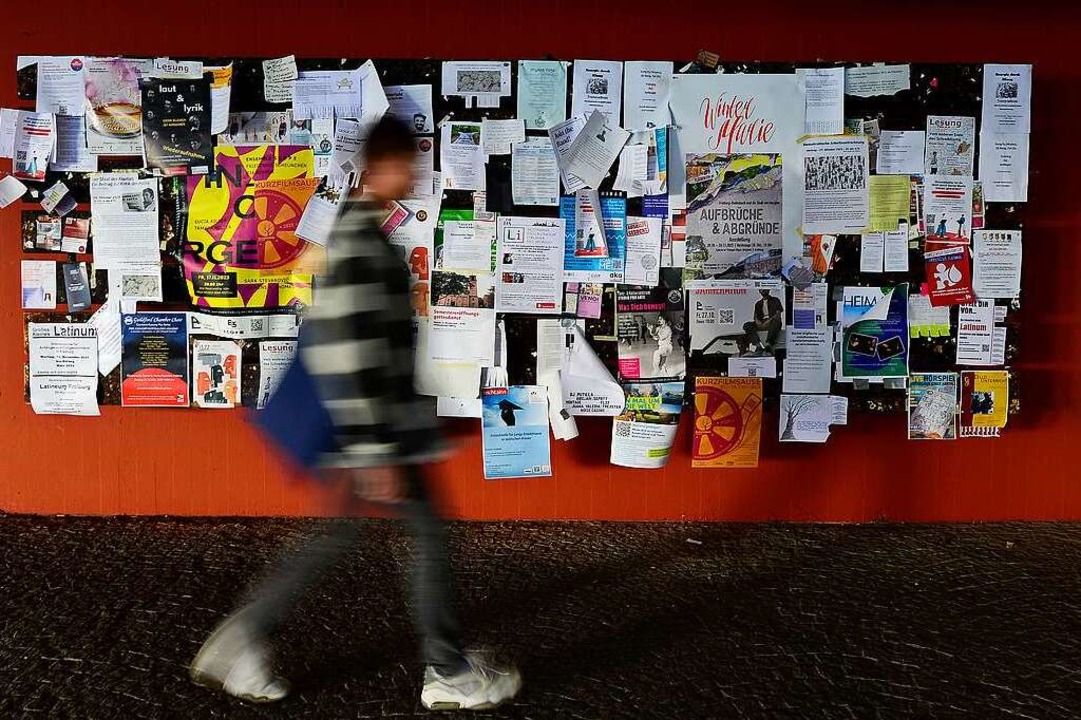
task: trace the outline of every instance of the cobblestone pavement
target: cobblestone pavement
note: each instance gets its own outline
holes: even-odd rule
[[[472,643],[498,649],[520,664],[527,682],[519,701],[486,716],[505,718],[1058,718],[1081,718],[1081,525],[850,526],[502,523],[451,526],[464,623]],[[279,706],[252,707],[189,684],[185,667],[206,634],[289,537],[318,526],[320,521],[0,518],[0,718],[407,718],[427,715],[419,703],[419,669],[400,585],[409,547],[397,523],[369,520],[364,544],[307,598],[275,643],[298,692]]]

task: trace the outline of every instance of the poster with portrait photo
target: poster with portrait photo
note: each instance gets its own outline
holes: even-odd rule
[[[212,164],[213,144],[210,128],[210,75],[197,79],[142,78],[139,82],[142,98],[142,126],[148,167],[156,169],[165,175],[207,174]]]

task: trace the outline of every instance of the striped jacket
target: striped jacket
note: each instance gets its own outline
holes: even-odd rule
[[[414,388],[414,353],[409,271],[400,253],[390,245],[379,229],[380,209],[364,201],[347,199],[328,241],[328,267],[316,290],[315,302],[301,328],[302,358],[334,425],[338,451],[323,456],[322,465],[352,468],[424,462],[438,458],[444,450],[432,401],[416,394]]]

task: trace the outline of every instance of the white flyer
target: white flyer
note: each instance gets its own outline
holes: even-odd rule
[[[622,413],[625,398],[623,389],[612,377],[609,371],[593,350],[581,329],[575,325],[570,330],[571,337],[560,376],[563,386],[565,407],[570,415],[579,416],[591,415],[614,416]]]
[[[835,397],[827,395],[812,395],[782,394],[780,405],[779,441],[784,442],[804,442],[825,443],[830,434],[829,428],[834,416]]]
[[[828,327],[816,329],[800,329],[789,327],[786,334],[786,357],[783,364],[782,389],[784,393],[826,393],[830,391],[832,359],[832,329]]]
[[[512,200],[515,205],[534,205],[555,207],[559,205],[559,186],[560,180],[559,169],[551,139],[547,137],[530,137],[524,142],[513,145],[511,151],[511,168]]]
[[[620,151],[617,175],[613,185],[613,190],[622,191],[628,193],[628,197],[638,197],[642,195],[641,191],[648,176],[648,146],[640,144],[627,145]]]
[[[971,304],[958,305],[958,326],[956,359],[958,365],[980,366],[1001,365],[1004,361],[1005,342],[1006,332],[1005,327],[996,324],[996,307],[993,300],[980,300]]]
[[[601,113],[595,110],[590,117],[567,151],[567,170],[568,174],[581,178],[588,188],[598,188],[629,138],[630,133],[611,122]]]
[[[432,89],[430,85],[400,85],[396,86],[386,86],[384,89],[389,106],[387,113],[399,120],[413,130],[414,134],[432,134],[434,130],[434,118],[432,94]]]
[[[294,83],[293,115],[295,120],[340,118],[359,119],[364,125],[377,119],[388,109],[388,102],[378,77],[378,73],[372,61],[368,60],[357,69],[350,71],[320,71],[300,72]]]
[[[212,75],[210,92],[211,102],[211,121],[210,130],[212,134],[219,134],[225,132],[228,127],[230,110],[233,73],[233,67],[231,63],[224,66],[206,66],[205,70]]]
[[[898,131],[884,130],[880,132],[876,166],[876,173],[882,175],[894,174],[903,175],[922,175],[924,171],[925,147],[926,132],[922,131]]]
[[[631,383],[624,386],[626,396],[624,409],[613,421],[610,457],[611,464],[625,467],[651,469],[664,467],[669,459],[674,442],[683,408],[684,386],[682,382]]]
[[[482,401],[480,397],[472,398],[460,398],[444,396],[438,396],[437,401],[436,409],[438,417],[482,418]]]
[[[820,329],[826,326],[827,318],[828,282],[813,282],[804,290],[793,287],[792,312],[792,327],[798,329]]]
[[[126,266],[142,267],[159,263],[158,182],[156,178],[142,179],[132,173],[96,173],[91,176],[90,182],[95,266],[99,269],[121,269]]]
[[[888,231],[884,233],[884,272],[909,272],[909,243],[907,227],[896,231]]]
[[[121,316],[118,302],[107,300],[89,319],[86,324],[95,328],[98,342],[98,356],[97,363],[99,373],[103,376],[109,375],[120,363],[122,358],[122,335]]]
[[[690,345],[691,352],[698,350],[703,354],[746,355],[752,352],[771,352],[784,346],[785,293],[783,281],[779,279],[749,280],[696,280],[687,284]]]
[[[565,228],[563,219],[500,216],[498,220],[498,269],[495,300],[495,307],[498,312],[508,312],[557,315],[561,312],[563,289],[563,255],[565,236]]]
[[[5,175],[0,181],[0,208],[1,210],[22,197],[28,189],[26,185],[11,175]]]
[[[90,152],[87,146],[87,133],[84,115],[72,116],[57,115],[55,119],[56,129],[56,143],[52,157],[49,162],[49,169],[60,172],[96,172],[98,168],[98,156]]]
[[[585,182],[568,171],[567,167],[569,163],[569,151],[575,140],[585,126],[586,121],[584,117],[577,115],[548,128],[548,133],[556,154],[565,192],[571,194],[586,187]]]
[[[966,241],[971,237],[972,191],[972,178],[963,176],[933,176],[925,179],[923,201],[923,206],[926,228],[926,235],[937,240]]]
[[[877,64],[873,66],[845,68],[845,94],[860,97],[868,97],[897,94],[902,91],[909,90],[911,86],[911,69],[909,64],[893,65],[887,65]]]
[[[467,190],[484,191],[486,187],[485,156],[481,144],[482,123],[460,122],[449,122],[442,125],[440,148],[440,165],[444,188],[454,190]]]
[[[513,144],[524,142],[526,138],[524,121],[520,119],[491,120],[486,118],[482,120],[481,135],[481,144],[485,155],[502,154],[510,154]]]
[[[983,70],[983,88],[981,133],[1029,133],[1031,129],[1031,98],[1032,66],[1028,64],[985,64]]]
[[[259,375],[257,399],[257,409],[263,409],[276,391],[297,353],[298,342],[294,340],[273,340],[259,342]]]
[[[588,60],[575,60],[573,64],[572,105],[571,115],[589,115],[595,111],[600,112],[612,127],[619,126],[622,95],[623,63],[618,61]]]
[[[973,270],[972,283],[975,294],[979,299],[998,298],[1008,299],[1017,297],[1020,292],[1022,257],[1022,232],[1018,230],[975,230],[973,240]]]
[[[883,232],[862,233],[860,247],[860,273],[882,273],[884,269],[885,236]]]
[[[264,60],[262,64],[264,77],[264,97],[267,102],[276,103],[288,103],[294,101],[294,85],[299,75],[294,55],[280,58]]]
[[[623,126],[632,131],[646,130],[669,125],[670,117],[668,107],[670,84],[673,73],[673,64],[668,61],[627,61],[624,65],[624,75]]]
[[[753,377],[776,378],[776,359],[774,355],[758,357],[732,357],[728,359],[728,377]]]
[[[489,308],[445,306],[434,304],[429,308],[430,331],[428,348],[432,361],[477,364],[484,367],[493,365],[495,327],[495,311]],[[477,387],[479,393],[479,372],[478,368]],[[464,396],[460,393],[453,396]]]
[[[979,178],[983,185],[985,202],[1027,202],[1029,171],[1029,134],[998,134],[983,132],[981,136]]]
[[[18,125],[18,119],[19,111],[14,109],[0,108],[0,158],[13,158],[14,154],[14,149],[16,129]]]
[[[511,95],[511,63],[507,61],[446,61],[442,63],[441,84],[441,94],[445,96],[463,96],[467,98],[477,97],[480,103],[486,97],[489,102],[484,104],[488,107],[493,99],[498,103],[498,98]]]
[[[804,175],[803,233],[808,234],[857,233],[868,226],[870,221],[868,142],[866,137],[846,137],[809,138],[803,143]]]
[[[52,260],[21,260],[21,283],[22,309],[29,310],[55,310],[57,306],[57,263]]]
[[[805,133],[813,135],[841,135],[844,131],[845,68],[841,67],[827,68],[797,69],[797,74],[801,79],[806,97]]]
[[[659,264],[662,235],[662,219],[655,217],[629,217],[627,218],[626,241],[626,257],[623,283],[630,285],[641,285],[653,287],[659,284]]]
[[[448,221],[443,224],[442,244],[437,250],[434,268],[438,270],[471,271],[490,272],[492,247],[491,239],[481,233],[476,232],[476,221]]]
[[[926,125],[924,170],[926,175],[949,175],[972,176],[974,163],[975,133],[975,118],[963,116],[928,116]]]
[[[36,111],[40,113],[50,113],[63,116],[83,116],[85,112],[85,102],[84,59],[80,56],[42,56],[37,61]]]
[[[555,60],[523,60],[518,62],[518,87],[517,116],[525,121],[527,130],[546,130],[566,119],[567,67],[566,62]]]
[[[340,208],[339,204],[329,199],[317,195],[311,197],[305,206],[295,233],[298,238],[326,247],[333,229]]]
[[[98,378],[97,328],[87,324],[47,323],[30,323],[28,327],[29,351],[29,380],[31,404],[35,413],[95,416],[100,414],[96,397]]]
[[[15,135],[12,174],[22,180],[38,182],[44,181],[49,161],[54,149],[56,136],[54,115],[50,113],[36,113],[19,111]]]
[[[416,393],[427,396],[469,397],[479,393],[481,368],[478,362],[440,362],[433,359],[431,349],[431,326],[429,317],[414,317],[412,321],[415,337],[414,370],[414,384]]]

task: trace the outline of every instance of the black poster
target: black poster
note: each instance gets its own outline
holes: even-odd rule
[[[210,97],[210,77],[205,75],[199,79],[177,79],[145,78],[140,80],[143,109],[143,133],[148,167],[158,169],[165,175],[206,174],[212,164],[213,144],[210,129],[211,102]]]

